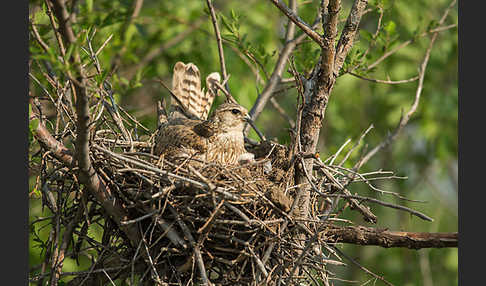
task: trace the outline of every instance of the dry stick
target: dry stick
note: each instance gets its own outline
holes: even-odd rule
[[[123,156],[103,148],[97,145],[93,145],[93,148],[101,151],[113,157],[127,162],[146,169],[154,172],[161,175],[166,175],[189,183],[193,185],[201,188],[207,191],[213,191],[220,194],[225,198],[230,200],[243,201],[238,195],[227,192],[222,188],[218,187],[212,190],[207,184],[203,183],[178,175],[172,173],[167,171],[156,168],[129,158]]]
[[[448,233],[407,232],[401,231],[390,231],[386,229],[381,229],[362,226],[349,226],[345,227],[333,226],[326,229],[326,243],[349,243],[357,245],[374,245],[387,248],[396,247],[405,247],[410,249],[433,248],[454,247],[458,246],[458,232]]]
[[[330,197],[340,197],[345,198],[356,199],[362,201],[368,201],[374,203],[380,204],[380,205],[396,209],[405,211],[410,213],[424,220],[430,221],[433,222],[434,220],[426,215],[422,213],[406,207],[385,202],[378,200],[373,198],[355,195],[348,195],[345,191],[345,195],[339,194],[323,194],[323,196]]]
[[[376,30],[372,37],[370,44],[367,48],[365,52],[363,54],[360,59],[360,64],[362,60],[365,59],[368,54],[374,46],[376,42],[376,40],[382,27],[382,21],[384,13],[384,11],[382,7],[378,7],[378,10],[380,15],[378,19],[377,26]]]
[[[108,37],[98,49],[94,54],[88,54],[93,60],[95,57],[97,61],[97,57],[99,54],[106,46],[112,38],[114,34],[110,34]],[[90,63],[86,63],[81,66],[84,68]],[[91,43],[88,44],[91,45]],[[98,66],[97,67],[98,69]]]
[[[419,77],[418,75],[408,79],[402,80],[393,81],[391,80],[384,80],[368,78],[357,74],[352,72],[346,72],[349,73],[351,75],[364,80],[376,83],[389,84],[398,84],[409,83],[415,81],[419,79]]]
[[[66,251],[67,251],[68,247],[73,239],[73,232],[78,223],[80,222],[83,217],[84,211],[84,205],[80,204],[73,219],[69,223],[64,231],[63,236],[62,242],[56,258],[57,262],[55,273],[56,279],[59,279],[61,274]],[[87,194],[84,191],[83,196]]]
[[[351,142],[351,139],[348,138],[341,146],[332,157],[331,162],[330,160],[329,165],[333,165],[334,162],[342,151],[347,144]]]
[[[196,259],[198,267],[200,272],[201,278],[203,281],[204,285],[211,285],[211,284],[207,277],[203,259],[201,254],[199,245],[196,242],[189,229],[186,224],[182,220],[177,212],[171,204],[169,202],[168,207],[169,210],[175,218],[182,230],[184,234],[189,241],[191,245],[193,248],[194,255]]]
[[[76,100],[77,122],[77,134],[75,143],[76,147],[76,152],[75,157],[79,168],[80,180],[102,205],[105,210],[115,221],[118,224],[129,215],[119,200],[115,200],[111,192],[99,176],[93,167],[89,155],[89,107],[87,91],[86,87],[78,85],[72,81],[74,83],[72,86],[77,95]],[[76,39],[69,21],[69,14],[65,6],[65,2],[61,0],[53,0],[52,2],[54,11],[59,22],[59,30],[66,43],[74,46]],[[130,225],[127,226],[119,225],[120,229],[126,234],[129,239],[132,246],[136,246],[141,239],[136,228]],[[78,52],[74,54],[70,59],[74,64],[80,77],[83,78],[84,74],[80,61]]]
[[[36,27],[32,21],[30,21],[31,27],[34,37],[46,53],[48,53],[49,47],[42,39]]]
[[[208,8],[209,8],[211,18],[216,38],[221,70],[222,76],[225,80],[227,77],[227,73],[225,64],[224,53],[222,44],[222,40],[216,16],[213,5],[211,0],[206,0]],[[225,89],[229,92],[229,88],[227,83],[225,84]]]
[[[347,198],[347,199],[351,205],[352,208],[356,208],[363,216],[365,220],[372,223],[376,223],[377,219],[376,215],[373,214],[369,208],[369,207],[363,205],[355,199],[350,197],[351,198]],[[338,182],[330,172],[322,166],[323,165],[319,160],[315,160],[319,163],[317,164],[322,164],[321,166],[322,168],[321,169],[329,180],[341,191],[342,191],[345,196],[352,196],[351,192]]]
[[[35,127],[34,136],[42,147],[50,151],[53,156],[68,167],[71,167],[74,163],[73,155],[71,151],[53,137],[50,133],[45,126],[42,121],[39,120],[38,124]],[[36,115],[32,120],[37,117]]]
[[[371,150],[363,157],[361,161],[356,164],[355,169],[358,170],[361,166],[367,162],[379,151],[390,145],[398,136],[402,130],[407,124],[412,115],[415,113],[418,107],[423,87],[424,78],[426,69],[430,56],[431,51],[436,39],[438,35],[438,32],[435,32],[432,36],[424,57],[419,69],[419,80],[418,85],[416,91],[415,98],[413,103],[407,114],[401,118],[399,123],[394,132],[388,135],[381,143]],[[441,25],[445,19],[449,11],[457,0],[453,0],[444,13],[442,17],[439,22],[439,25]]]
[[[376,274],[372,272],[358,263],[357,261],[347,255],[338,248],[334,246],[332,247],[344,257],[349,260],[354,264],[360,268],[362,270],[372,276],[382,281],[386,284],[390,286],[393,286],[393,284],[392,284],[383,278],[383,277]]]
[[[59,48],[63,59],[64,58],[66,52],[59,30],[63,29],[63,31],[67,32],[67,30],[60,25],[59,29],[56,27],[53,13],[50,2],[54,2],[55,1],[45,0],[47,10],[46,11],[47,14],[50,20],[51,27],[54,32]],[[58,18],[60,23],[62,23],[63,19],[66,21],[65,15],[67,14],[67,10],[65,13],[62,9],[59,13],[60,17]],[[66,38],[69,39],[73,39],[74,35],[71,33],[69,33],[69,36],[66,32]],[[71,40],[68,41],[71,42]]]
[[[346,154],[345,156],[338,165],[340,168],[349,157],[353,152],[360,144],[363,140],[366,135],[374,128],[374,125],[372,123],[363,133],[360,137],[359,139]]]

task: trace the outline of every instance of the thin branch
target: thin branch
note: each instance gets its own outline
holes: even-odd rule
[[[370,160],[376,153],[385,148],[395,141],[398,136],[403,129],[407,124],[412,115],[416,112],[420,101],[420,97],[423,89],[423,85],[425,74],[426,69],[430,56],[431,51],[439,32],[436,32],[432,34],[430,42],[423,59],[420,65],[419,72],[419,78],[414,101],[408,112],[401,118],[399,123],[395,130],[384,139],[381,143],[371,150],[356,164],[355,169],[357,170],[364,164]],[[451,8],[455,5],[456,1],[457,0],[453,0],[449,6],[448,6],[439,22],[441,26]]]
[[[288,59],[290,55],[297,45],[298,41],[293,41],[295,32],[295,24],[289,20],[288,23],[285,38],[285,44],[280,53],[269,80],[266,85],[258,96],[256,100],[249,113],[252,120],[255,121],[262,111],[268,101],[272,95],[276,87],[279,83],[281,79]],[[290,4],[292,14],[297,12],[297,5],[296,0],[290,0],[289,4]],[[245,136],[249,131],[248,125],[245,129]]]
[[[391,283],[384,279],[384,277],[378,275],[372,272],[366,268],[364,267],[355,260],[347,255],[338,248],[337,247],[333,247],[336,251],[357,266],[362,270],[368,274],[382,281],[386,284],[390,286],[394,286]]]
[[[373,63],[366,67],[365,71],[371,70],[379,64],[384,60],[390,56],[394,54],[399,50],[407,46],[415,41],[417,39],[411,39],[402,43],[391,50],[385,53]],[[448,30],[457,27],[457,24],[452,24],[450,25],[444,26],[433,29],[429,31],[427,31],[419,35],[418,37],[424,37],[431,34],[440,32]]]
[[[209,8],[211,18],[216,38],[220,63],[221,70],[222,76],[225,80],[228,77],[225,63],[224,54],[222,43],[222,40],[220,32],[218,25],[216,16],[213,5],[211,0],[206,0],[208,8]],[[229,92],[229,88],[227,83],[225,84],[225,89]]]
[[[322,37],[306,23],[294,12],[290,9],[280,0],[269,0],[279,9],[293,22],[301,29],[313,40],[321,47],[324,45]]]
[[[76,130],[77,134],[75,144],[76,148],[75,159],[79,168],[80,180],[103,206],[107,213],[112,216],[122,231],[126,234],[133,246],[137,246],[141,239],[139,235],[138,230],[131,225],[123,226],[119,222],[127,220],[128,214],[123,206],[121,201],[115,199],[110,190],[99,176],[93,167],[89,155],[89,107],[87,90],[85,85],[78,85],[78,83],[74,81],[75,90],[77,94],[76,103],[77,120],[76,125]],[[69,14],[65,6],[65,2],[61,0],[52,1],[55,14],[60,24],[59,30],[65,41],[70,44],[74,44],[76,39],[69,21]],[[74,62],[81,80],[81,84],[85,82],[84,73],[80,65],[79,54],[75,53],[72,59]]]
[[[418,75],[408,79],[402,80],[393,81],[391,80],[384,80],[368,78],[357,74],[352,72],[347,72],[351,75],[364,80],[376,83],[389,84],[398,84],[409,83],[415,81],[419,79],[419,77]]]
[[[380,205],[400,210],[408,212],[411,214],[416,216],[424,220],[430,221],[434,221],[433,219],[422,213],[414,210],[410,208],[404,206],[398,205],[393,204],[381,201],[377,199],[355,195],[349,195],[345,193],[345,195],[337,194],[338,195],[332,194],[328,194],[323,196],[332,197],[338,197],[354,199],[361,201],[361,202],[366,201],[379,204]]]

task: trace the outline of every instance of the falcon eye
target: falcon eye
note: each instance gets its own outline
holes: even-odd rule
[[[240,110],[236,109],[232,109],[231,112],[236,115],[236,114],[240,114],[241,113]]]

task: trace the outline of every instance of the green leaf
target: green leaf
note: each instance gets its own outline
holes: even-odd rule
[[[230,33],[231,31],[231,34],[234,34],[234,31],[232,26],[228,23],[228,19],[222,14],[221,15],[221,19],[224,26]]]
[[[394,34],[396,30],[396,26],[395,22],[394,22],[391,20],[387,22],[384,26],[384,30],[390,35]]]

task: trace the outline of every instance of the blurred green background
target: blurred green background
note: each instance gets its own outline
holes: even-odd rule
[[[74,29],[82,37],[96,29],[93,41],[95,51],[111,35],[114,35],[99,55],[100,64],[113,86],[116,101],[151,130],[156,129],[156,102],[162,97],[168,98],[168,93],[154,80],[160,78],[170,84],[172,69],[176,61],[193,62],[198,66],[204,79],[210,72],[219,71],[218,51],[205,1],[145,0],[138,16],[128,23],[133,10],[133,2],[126,0],[75,1],[77,14]],[[378,181],[375,185],[383,190],[396,192],[409,198],[427,202],[419,203],[399,201],[393,197],[377,194],[363,184],[350,185],[350,190],[364,196],[370,196],[412,207],[434,218],[434,222],[426,222],[405,213],[371,204],[371,209],[379,218],[376,227],[419,232],[456,232],[458,228],[457,140],[458,100],[457,57],[457,27],[440,33],[432,52],[425,76],[424,87],[419,108],[394,144],[381,152],[363,167],[362,171],[391,170],[409,179]],[[214,1],[215,9],[221,14],[220,25],[225,42],[224,47],[230,90],[238,101],[249,110],[263,87],[247,62],[259,71],[259,75],[264,81],[270,75],[282,45],[287,19],[268,1],[247,0],[243,1]],[[392,85],[375,83],[344,74],[338,78],[329,103],[321,134],[319,149],[322,159],[332,155],[349,138],[355,142],[369,125],[373,124],[374,128],[364,140],[370,150],[396,127],[402,112],[407,112],[414,99],[417,82]],[[345,66],[350,66],[369,45],[370,37],[375,31],[379,15],[379,8],[383,9],[382,30],[373,49],[364,59],[364,67],[404,41],[415,39],[413,43],[391,56],[371,71],[358,73],[369,78],[399,80],[415,77],[429,41],[429,37],[418,37],[421,33],[434,27],[450,1],[440,0],[384,1],[370,0],[368,6],[371,10],[363,16],[360,34]],[[457,285],[457,248],[412,250],[344,245],[343,250],[366,267],[396,285]],[[289,123],[269,104],[255,123],[270,138],[275,138],[282,144],[289,143]],[[30,16],[43,38],[53,49],[57,48],[42,1],[30,1]],[[308,71],[318,61],[319,49],[310,41],[304,41],[294,53],[297,69],[301,72]],[[47,239],[48,229],[36,227],[30,234],[30,265],[35,268],[40,262],[41,249],[39,245]],[[297,94],[294,87],[277,94],[275,98],[291,118],[295,119]],[[350,264],[345,267],[331,267],[330,270],[347,280],[359,281],[358,286],[370,280],[369,276]],[[299,14],[308,24],[314,21],[320,1],[305,1],[299,0]],[[29,45],[32,60],[50,62],[55,71],[59,62],[52,55],[43,53],[32,37]],[[41,208],[40,198],[34,194],[30,197],[30,221],[49,215],[49,210]],[[90,258],[82,258],[79,265],[67,258],[63,271],[78,271],[86,269]],[[342,215],[358,224],[370,225],[354,212],[347,210]],[[457,24],[457,4],[449,14],[444,25]],[[340,20],[344,21],[353,1],[344,1]],[[35,82],[31,82],[30,89],[35,96],[43,93]],[[31,71],[48,87],[35,65],[31,63]],[[31,192],[35,182],[36,170],[31,170]],[[351,164],[356,162],[359,151],[347,161]],[[335,285],[348,285],[348,282],[334,281]],[[283,78],[290,78],[289,72],[285,72]],[[255,133],[249,133],[252,138],[257,139]],[[368,285],[375,285],[372,278]]]

